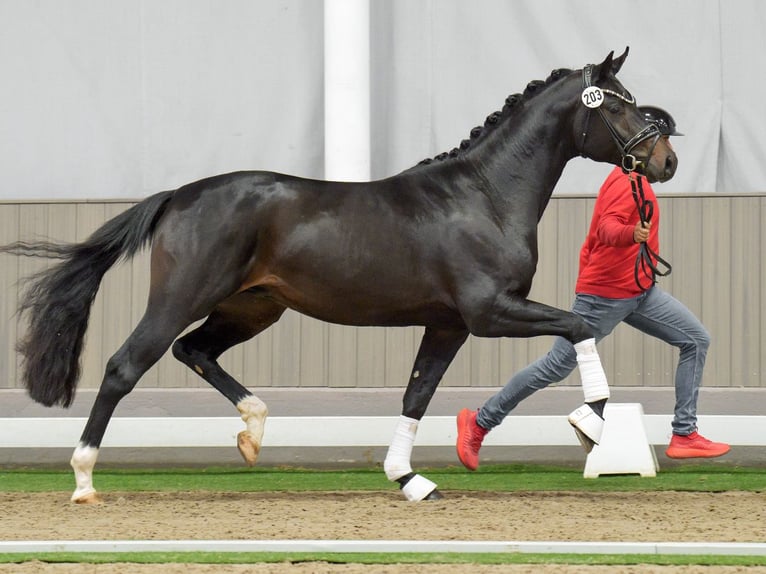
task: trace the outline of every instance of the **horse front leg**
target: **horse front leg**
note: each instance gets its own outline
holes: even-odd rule
[[[474,305],[479,312],[465,313],[471,334],[479,336],[492,337],[531,337],[543,335],[561,336],[571,343],[579,370],[585,403],[569,414],[568,419],[585,451],[589,453],[600,441],[604,424],[603,413],[605,405],[610,396],[610,391],[604,370],[597,351],[594,330],[579,315],[504,292],[492,299],[492,305]]]
[[[411,465],[411,454],[419,422],[422,418],[434,393],[444,374],[468,335],[468,330],[451,331],[426,328],[413,368],[403,400],[403,408],[384,462],[384,469],[388,480],[398,482],[405,497],[410,501],[433,500],[442,498],[434,483],[422,476],[413,472]]]

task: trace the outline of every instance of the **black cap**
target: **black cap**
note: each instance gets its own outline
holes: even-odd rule
[[[670,114],[666,111],[660,108],[652,106],[639,106],[639,109],[644,116],[646,121],[657,125],[661,134],[665,136],[681,136],[684,135],[676,130],[676,123]]]

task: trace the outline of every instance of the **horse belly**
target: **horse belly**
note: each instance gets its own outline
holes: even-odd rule
[[[362,282],[333,283],[328,277],[311,279],[307,277],[287,279],[270,273],[249,289],[300,313],[327,322],[355,326],[399,326],[420,325],[447,328],[465,328],[464,323],[456,309],[445,301],[435,297],[433,293],[402,284],[397,288],[383,288],[372,279]]]
[[[443,272],[441,227],[435,225],[415,227],[409,219],[398,217],[382,208],[375,211],[367,205],[356,205],[362,199],[346,197],[342,205],[323,210],[300,203],[280,210],[262,230],[254,262],[244,287],[261,289],[265,295],[298,312],[332,323],[365,326],[432,325],[463,326]]]

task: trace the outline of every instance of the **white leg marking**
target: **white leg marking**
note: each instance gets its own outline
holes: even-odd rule
[[[237,446],[246,463],[250,466],[255,465],[261,448],[264,431],[265,421],[268,414],[268,410],[264,402],[253,396],[249,396],[237,403],[237,407],[241,414],[241,417],[246,424],[246,430],[240,432],[237,437]]]
[[[418,426],[419,421],[415,419],[401,415],[396,427],[393,438],[384,461],[384,470],[389,481],[394,481],[412,472],[411,463],[411,454]]]
[[[98,448],[86,446],[81,443],[75,449],[70,462],[75,474],[76,488],[71,498],[72,501],[76,501],[96,492],[92,483],[92,472],[98,456]]]
[[[237,403],[237,408],[241,414],[241,418],[246,424],[247,430],[251,435],[253,440],[260,446],[264,432],[265,420],[268,414],[268,408],[264,402],[254,396],[249,396]]]

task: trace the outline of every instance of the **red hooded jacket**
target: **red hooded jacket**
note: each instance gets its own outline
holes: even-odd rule
[[[633,195],[629,176],[622,172],[621,167],[616,167],[607,178],[600,189],[593,212],[589,231],[580,253],[579,271],[576,287],[576,293],[596,295],[607,298],[628,298],[637,296],[642,292],[634,279],[634,269],[639,247],[633,240],[633,231],[640,217]],[[654,192],[647,180],[643,178],[642,185],[645,199],[654,202],[648,245],[655,253],[659,253],[659,210]],[[651,278],[639,268],[639,277],[643,286],[651,285]]]

